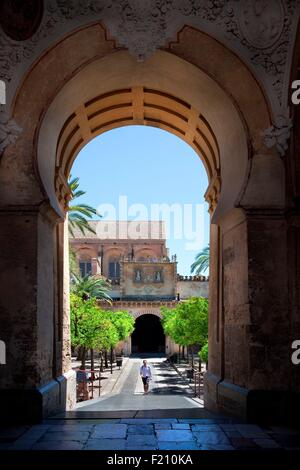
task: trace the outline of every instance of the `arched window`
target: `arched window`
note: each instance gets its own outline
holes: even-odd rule
[[[116,259],[111,259],[109,262],[108,277],[113,280],[120,279],[120,264],[118,260]]]
[[[81,260],[79,263],[79,267],[81,276],[83,277],[87,275],[91,275],[92,273],[92,265],[91,260]]]

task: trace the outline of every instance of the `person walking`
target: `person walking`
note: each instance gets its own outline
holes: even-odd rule
[[[144,388],[144,394],[148,394],[149,388],[149,382],[152,378],[151,369],[148,365],[146,360],[143,360],[143,364],[140,368],[140,375],[142,379]]]

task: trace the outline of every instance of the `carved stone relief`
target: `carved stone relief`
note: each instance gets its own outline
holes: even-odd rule
[[[278,40],[282,33],[284,25],[284,11],[283,6],[280,0],[272,0],[272,2],[265,0],[246,0],[241,3],[239,14],[238,16],[240,29],[247,41],[254,47],[264,49],[270,47]]]
[[[23,41],[32,37],[39,27],[43,13],[43,0],[28,0],[24,2],[16,0],[6,0],[1,2],[0,3],[0,24],[6,34],[12,39],[18,41]]]
[[[265,144],[268,148],[276,147],[281,157],[284,156],[288,148],[288,143],[290,136],[292,125],[292,120],[283,116],[277,116],[274,121],[274,124],[263,132]]]
[[[14,120],[10,120],[4,123],[0,123],[0,156],[1,156],[4,150],[9,144],[14,144],[22,130],[16,123]]]
[[[178,31],[185,25],[190,25],[210,34],[238,53],[243,60],[249,65],[266,90],[275,115],[287,115],[287,80],[300,5],[297,0],[145,0],[89,0],[44,0],[44,13],[39,29],[25,41],[14,40],[5,33],[0,31],[0,78],[5,80],[8,88],[8,101],[5,109],[1,106],[0,123],[9,118],[9,106],[22,74],[42,52],[53,43],[74,29],[96,21],[102,22],[120,46],[126,47],[138,61],[146,60],[156,49],[167,45],[169,40],[174,40]],[[3,0],[2,4],[11,5],[14,0]]]

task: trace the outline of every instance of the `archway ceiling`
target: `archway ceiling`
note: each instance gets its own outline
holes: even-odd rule
[[[185,101],[172,95],[158,90],[138,86],[130,88],[121,89],[99,95],[81,105],[65,121],[58,139],[56,169],[57,167],[57,184],[59,184],[59,178],[63,173],[63,178],[66,182],[76,155],[89,140],[107,131],[121,126],[132,125],[148,125],[160,128],[171,132],[189,143],[200,156],[205,166],[209,180],[218,175],[220,167],[220,160],[218,143],[209,123],[198,111]]]
[[[73,161],[82,147],[93,138],[113,128],[128,125],[147,125],[159,127],[176,135],[188,143],[200,157],[206,168],[209,184],[205,197],[213,214],[216,206],[224,208],[233,204],[241,189],[247,169],[248,155],[247,126],[231,99],[219,85],[200,69],[169,52],[159,51],[143,64],[137,64],[126,51],[118,51],[103,58],[93,61],[84,67],[64,85],[49,106],[38,131],[37,150],[37,166],[41,179],[48,194],[53,208],[60,214],[64,212],[70,195],[67,180]]]

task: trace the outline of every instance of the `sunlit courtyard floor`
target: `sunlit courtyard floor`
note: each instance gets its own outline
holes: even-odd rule
[[[149,393],[144,395],[143,385],[139,373],[142,359],[138,357],[132,357],[127,362],[121,373],[117,379],[111,392],[102,397],[79,403],[74,411],[64,414],[63,417],[76,417],[80,418],[84,415],[88,417],[118,417],[120,411],[127,411],[127,417],[132,417],[145,415],[145,412],[153,411],[155,415],[151,414],[151,417],[161,417],[161,412],[164,416],[179,417],[184,417],[183,409],[186,413],[191,410],[190,414],[195,417],[196,410],[203,412],[203,404],[201,400],[194,398],[194,392],[187,379],[180,376],[166,361],[164,357],[149,357],[147,359],[152,371],[152,379],[150,382]]]
[[[79,403],[74,411],[53,417],[36,426],[8,426],[0,428],[0,450],[158,450],[268,450],[300,450],[300,430],[278,426],[261,426],[253,424],[246,424],[227,417],[213,414],[205,409],[201,400],[195,399],[193,389],[185,378],[179,376],[175,370],[161,357],[148,357],[153,376],[148,396],[143,395],[143,388],[139,373],[141,358],[133,357],[126,361],[122,370],[107,377],[106,391],[102,397]]]

